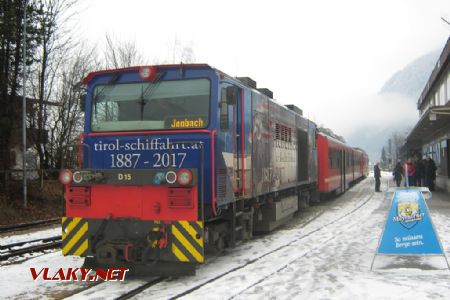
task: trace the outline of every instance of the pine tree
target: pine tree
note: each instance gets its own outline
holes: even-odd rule
[[[10,150],[12,146],[20,143],[21,139],[21,106],[22,72],[24,64],[23,57],[23,45],[24,35],[23,28],[25,8],[26,7],[27,18],[26,55],[27,59],[26,64],[31,65],[34,60],[33,56],[36,46],[39,41],[36,28],[36,18],[39,12],[34,1],[18,0],[0,0],[0,170],[8,170],[11,165],[11,155]],[[5,175],[0,180],[0,189],[5,188]]]

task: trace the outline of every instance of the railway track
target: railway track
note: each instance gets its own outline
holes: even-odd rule
[[[157,277],[150,280],[146,283],[132,290],[131,290],[124,294],[116,298],[116,300],[125,300],[135,296],[139,294],[145,290],[146,289],[163,281],[168,278],[164,277]]]
[[[295,227],[304,228],[315,220],[324,215],[328,210],[327,208],[328,204],[338,202],[342,213],[332,220],[316,228],[315,227],[303,232],[299,231],[299,235],[276,248],[264,252],[243,263],[236,264],[223,272],[214,276],[195,281],[195,277],[185,288],[179,290],[174,294],[165,294],[165,298],[175,299],[186,296],[194,296],[196,291],[225,277],[242,272],[245,268],[257,266],[259,261],[263,261],[269,259],[271,255],[277,255],[297,243],[320,232],[328,231],[328,228],[356,213],[374,197],[371,184],[354,187],[352,199],[359,199],[356,201],[337,201],[325,202],[323,210],[316,212],[295,225]],[[149,279],[129,280],[123,282],[120,289],[116,292],[108,291],[109,296],[116,299],[129,299],[138,295],[149,296],[153,290],[152,286],[158,285],[158,289],[164,289],[164,286],[172,283],[163,283],[167,281],[176,283],[179,280],[170,279],[166,277],[154,277]],[[73,294],[74,298],[88,296],[95,297],[103,295],[108,287],[105,283],[98,283],[93,286]],[[314,248],[306,250],[302,257],[318,249]],[[336,237],[328,237],[322,240],[325,244]],[[275,273],[286,267],[285,265],[274,268]],[[214,264],[215,259],[210,259],[209,263]],[[260,281],[264,281],[267,277],[263,277]],[[205,268],[208,264],[208,260],[204,266]]]
[[[53,219],[41,220],[33,222],[25,223],[10,225],[4,225],[0,226],[0,234],[11,232],[21,231],[47,225],[57,224],[61,222],[61,218],[51,218]]]
[[[235,267],[228,271],[216,276],[211,278],[208,280],[170,298],[171,300],[180,298],[186,296],[199,289],[209,284],[235,272],[254,264],[264,258],[275,253],[285,249],[317,232],[321,231],[334,224],[348,217],[356,212],[365,205],[374,197],[372,193],[368,198],[361,202],[355,207],[350,211],[346,213],[340,217],[331,221],[322,226],[303,235],[273,250],[267,252],[258,256],[253,259],[248,261],[244,264]],[[290,261],[285,265],[273,271],[272,275],[273,274],[287,267],[292,261]],[[307,255],[319,247],[313,247],[301,256],[302,257]],[[325,244],[331,240],[336,238],[336,235],[334,235],[321,243]],[[259,281],[262,281],[268,277],[266,277]],[[293,260],[293,261],[300,258],[298,257]]]
[[[20,256],[26,254],[33,253],[56,248],[61,247],[61,235],[55,236],[50,237],[24,241],[9,244],[5,245],[0,245],[0,261],[4,261],[14,257]]]
[[[358,212],[363,207],[372,200],[374,194],[371,190],[371,186],[366,186],[356,189],[354,197],[361,198],[350,210],[333,220],[290,241],[277,248],[259,255],[250,260],[216,276],[212,277],[185,290],[167,299],[176,299],[187,296],[203,287],[220,279],[226,276],[234,273],[252,265],[253,265],[259,261],[285,249],[314,234],[327,229],[331,226],[341,221]],[[120,300],[132,298],[157,284],[168,279],[164,277],[157,277],[134,288],[115,298]],[[324,214],[320,212],[305,222],[302,227],[305,226]],[[291,261],[273,271],[274,274],[287,267],[291,262]],[[313,247],[304,253],[301,257],[305,256],[316,250],[317,247]],[[323,241],[324,245],[337,237],[336,236],[332,236]],[[263,281],[268,277],[264,277],[259,281]],[[361,197],[365,194],[370,194],[366,197]],[[299,258],[298,256],[294,260]]]

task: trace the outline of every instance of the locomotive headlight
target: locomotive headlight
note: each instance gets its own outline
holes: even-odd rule
[[[139,70],[139,75],[142,79],[147,80],[153,80],[156,78],[157,72],[157,67],[153,66],[144,66],[146,67],[141,67]]]
[[[73,173],[73,180],[75,183],[79,183],[83,181],[83,174],[79,171],[77,171]]]
[[[167,183],[172,184],[176,182],[177,180],[177,174],[173,171],[168,171],[166,174],[165,178]]]
[[[178,171],[177,176],[177,180],[178,184],[183,185],[189,185],[192,181],[192,173],[190,170],[186,169],[182,169]]]
[[[59,175],[59,180],[62,184],[67,185],[71,183],[73,178],[71,170],[67,169],[65,169],[61,171]]]

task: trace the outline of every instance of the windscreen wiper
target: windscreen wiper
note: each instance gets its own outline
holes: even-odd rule
[[[143,122],[144,118],[144,107],[151,96],[161,81],[161,80],[165,75],[168,71],[162,71],[158,73],[156,77],[153,81],[149,82],[145,90],[146,91],[141,90],[141,96],[138,102],[141,105],[140,110],[140,118]]]
[[[105,91],[106,87],[110,86],[116,82],[120,77],[123,74],[121,73],[113,73],[113,77],[107,82],[107,84],[103,86],[103,87],[98,94],[94,96],[93,100],[93,104],[96,104],[100,96],[104,96],[103,95]]]

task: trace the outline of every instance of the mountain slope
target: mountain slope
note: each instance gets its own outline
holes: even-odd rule
[[[360,129],[347,137],[348,144],[357,146],[366,150],[370,157],[371,161],[379,161],[383,145],[391,136],[393,132],[405,133],[410,130],[417,120],[418,115],[416,103],[432,71],[442,50],[438,49],[416,59],[410,63],[401,70],[392,75],[385,83],[377,95],[372,101],[376,101],[383,104],[386,110],[395,110],[395,119],[390,119],[380,114],[380,122]],[[404,105],[398,105],[401,101]],[[404,99],[407,99],[406,105]]]
[[[379,94],[396,93],[413,99],[414,101],[418,99],[439,57],[442,50],[438,49],[418,58],[396,73],[388,80],[385,83],[379,92]]]

